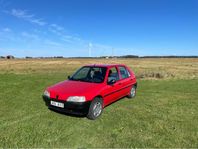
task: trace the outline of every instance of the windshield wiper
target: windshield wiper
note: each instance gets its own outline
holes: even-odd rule
[[[73,81],[86,81],[83,79],[76,79],[72,78]]]

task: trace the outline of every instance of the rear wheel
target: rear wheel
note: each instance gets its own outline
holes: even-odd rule
[[[89,111],[87,115],[87,118],[93,120],[94,120],[99,117],[102,113],[103,109],[103,103],[102,99],[97,97],[98,98],[95,98],[92,102],[90,106]]]
[[[136,86],[133,85],[128,96],[128,98],[134,98],[136,95]]]

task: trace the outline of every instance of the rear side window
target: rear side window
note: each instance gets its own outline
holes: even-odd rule
[[[124,79],[130,77],[130,73],[128,71],[125,67],[120,66],[119,68],[118,66],[122,79]]]

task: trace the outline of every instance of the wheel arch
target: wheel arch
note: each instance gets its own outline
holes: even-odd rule
[[[137,82],[134,84],[135,88],[137,88]]]
[[[100,95],[98,95],[94,97],[93,100],[96,98],[99,98],[103,100],[103,97]]]
[[[103,108],[104,106],[104,101],[103,96],[99,95],[95,96],[92,100],[92,101],[96,98],[100,98],[101,99],[103,103]]]

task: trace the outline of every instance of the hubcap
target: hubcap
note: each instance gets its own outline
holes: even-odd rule
[[[131,92],[131,96],[134,97],[136,92],[135,87],[132,87]]]
[[[100,114],[102,110],[102,106],[100,102],[98,102],[94,105],[93,109],[93,113],[95,117],[98,117]]]

